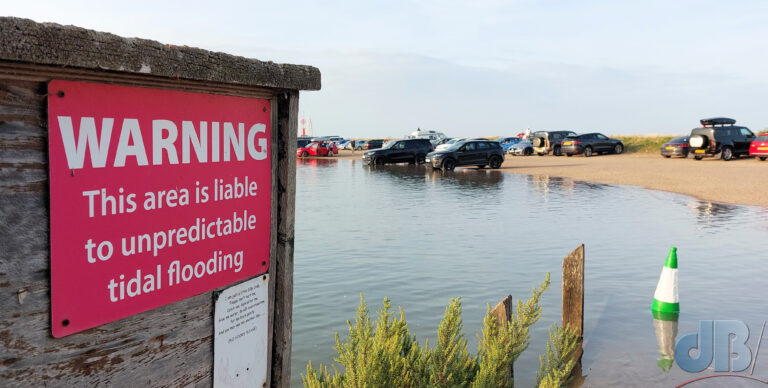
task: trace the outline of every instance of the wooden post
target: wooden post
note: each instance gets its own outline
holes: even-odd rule
[[[508,295],[493,308],[491,312],[497,319],[497,320],[503,328],[507,328],[510,321],[511,321],[513,313],[513,299],[511,295]],[[510,365],[510,376],[514,379],[514,365]]]
[[[579,339],[579,343],[578,348],[574,354],[576,358],[576,364],[571,375],[577,376],[581,375],[581,359],[583,352],[582,346],[583,338],[583,315],[584,293],[584,245],[582,244],[565,257],[563,261],[562,300],[562,323],[563,327],[569,327],[577,332]]]
[[[26,19],[0,17],[0,386],[130,386],[211,386],[213,378],[214,294],[232,284],[61,338],[53,338],[51,332],[51,266],[49,209],[48,106],[47,83],[52,80],[79,81],[269,100],[272,105],[272,189],[269,280],[269,350],[267,370],[271,371],[269,386],[290,387],[295,181],[295,148],[299,90],[320,90],[320,71],[314,67],[266,62],[188,47],[174,46],[137,38],[126,39],[110,34],[50,23],[42,24]]]

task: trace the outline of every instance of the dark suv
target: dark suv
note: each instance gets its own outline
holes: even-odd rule
[[[735,120],[728,118],[711,118],[699,120],[703,127],[692,129],[689,139],[690,152],[696,160],[700,160],[704,157],[712,157],[719,153],[721,158],[726,161],[731,159],[735,156],[748,155],[751,142],[755,139],[755,135],[746,127],[739,126],[735,126]]]
[[[363,163],[381,165],[389,163],[397,163],[406,162],[419,164],[424,162],[426,155],[435,149],[429,139],[405,139],[401,140],[393,140],[386,143],[382,148],[367,151],[362,155]]]
[[[566,137],[561,144],[561,152],[570,157],[574,155],[583,153],[585,157],[589,157],[596,153],[598,154],[607,153],[621,154],[624,149],[623,143],[619,140],[610,138],[600,133],[589,133],[587,134],[575,135]]]
[[[447,149],[429,153],[426,159],[427,163],[436,169],[441,168],[448,171],[452,170],[458,166],[476,165],[479,169],[487,166],[496,169],[500,167],[504,160],[504,152],[500,144],[496,141],[480,140],[465,140],[467,141],[458,142]]]
[[[552,152],[554,156],[559,156],[562,154],[561,149],[561,141],[569,136],[574,136],[577,134],[572,131],[538,131],[533,133],[531,136],[534,152],[541,156]]]
[[[382,147],[384,143],[384,140],[378,139],[374,139],[370,140],[366,140],[362,146],[363,149],[368,150],[377,149]]]

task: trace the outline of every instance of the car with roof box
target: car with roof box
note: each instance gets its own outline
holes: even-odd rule
[[[692,129],[689,138],[689,153],[693,154],[696,160],[700,160],[706,157],[714,157],[719,154],[722,160],[726,161],[730,160],[734,157],[745,156],[749,155],[750,146],[755,137],[754,133],[746,127],[736,125],[736,120],[730,118],[720,117],[714,118],[700,119],[701,127]]]

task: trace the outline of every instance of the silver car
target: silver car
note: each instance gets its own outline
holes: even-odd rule
[[[523,139],[518,143],[510,147],[507,152],[510,155],[521,155],[528,156],[533,154],[533,145],[530,139]]]

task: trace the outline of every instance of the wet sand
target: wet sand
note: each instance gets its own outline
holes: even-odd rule
[[[728,162],[709,158],[699,161],[692,159],[673,158],[669,159],[661,157],[658,153],[627,153],[619,155],[601,155],[588,158],[581,156],[566,157],[542,156],[507,156],[501,170],[510,173],[532,175],[541,175],[610,184],[634,185],[650,189],[667,191],[689,195],[705,200],[720,202],[768,207],[768,161],[763,162],[755,158],[734,159]],[[341,151],[337,158],[361,158],[362,152]]]

